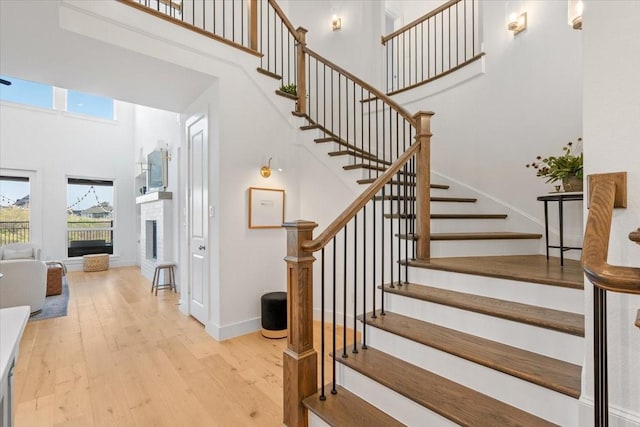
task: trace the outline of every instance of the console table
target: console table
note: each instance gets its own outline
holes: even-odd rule
[[[544,201],[545,227],[546,255],[547,261],[549,258],[549,248],[555,248],[560,249],[560,256],[561,266],[563,266],[564,259],[563,255],[566,250],[581,250],[581,247],[576,247],[564,246],[563,231],[563,203],[570,201],[583,201],[583,192],[573,192],[571,193],[567,192],[565,193],[554,193],[537,197],[537,201]],[[548,208],[548,202],[558,202],[559,210],[559,245],[550,245],[549,241]]]

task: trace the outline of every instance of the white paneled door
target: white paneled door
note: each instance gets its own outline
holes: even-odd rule
[[[207,171],[208,153],[207,120],[205,115],[187,122],[187,133],[189,153],[188,161],[189,165],[188,171],[189,177],[189,264],[190,275],[189,288],[189,314],[205,325],[208,319],[209,270],[208,241],[208,175]]]

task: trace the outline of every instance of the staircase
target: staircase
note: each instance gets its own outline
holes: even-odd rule
[[[577,313],[582,296],[582,275],[579,263],[572,261],[562,270],[550,268],[547,275],[543,269],[534,274],[535,268],[547,262],[544,256],[508,256],[502,257],[447,258],[412,264],[409,284],[385,283],[386,305],[384,316],[379,310],[359,317],[366,325],[366,351],[360,345],[356,354],[348,347],[346,359],[341,350],[336,353],[339,366],[337,383],[396,419],[399,425],[499,425],[577,425],[584,329],[584,317]],[[320,419],[330,425],[375,425],[375,415],[367,421],[337,422],[331,410],[334,400],[355,399],[355,396],[328,393],[324,402],[313,396],[305,400],[305,405]],[[530,304],[518,301],[537,301]]]

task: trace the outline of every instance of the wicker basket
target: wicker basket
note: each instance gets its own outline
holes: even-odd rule
[[[109,254],[95,254],[91,255],[83,255],[83,271],[87,272],[91,272],[107,270],[109,269]]]

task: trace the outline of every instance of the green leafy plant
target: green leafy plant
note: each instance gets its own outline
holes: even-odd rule
[[[582,138],[578,138],[576,145],[569,141],[563,148],[563,154],[560,156],[550,156],[545,158],[538,156],[535,162],[526,165],[527,168],[532,168],[536,170],[536,176],[547,178],[546,183],[550,183],[565,179],[573,175],[580,179],[583,179],[583,154],[581,151]],[[573,154],[579,152],[579,154]]]
[[[285,85],[281,86],[279,90],[285,93],[292,95],[297,96],[297,88],[295,84],[287,84],[289,85]]]

